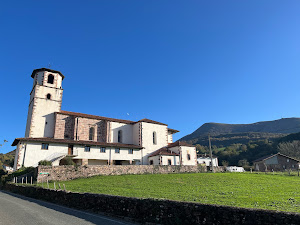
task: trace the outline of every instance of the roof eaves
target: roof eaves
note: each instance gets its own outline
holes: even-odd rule
[[[47,68],[42,68],[38,69],[33,70],[32,74],[31,75],[32,78],[34,78],[34,77],[37,72],[46,71],[54,73],[57,73],[61,75],[63,80],[65,77],[60,71],[54,70]]]

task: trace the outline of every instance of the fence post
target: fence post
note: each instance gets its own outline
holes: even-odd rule
[[[64,185],[63,183],[64,191],[66,191],[65,183]]]
[[[28,181],[27,175],[25,179],[26,185],[27,183],[27,179]]]
[[[33,184],[33,180],[31,175],[31,186]]]
[[[47,187],[49,190],[49,185],[48,178],[47,179]]]
[[[23,176],[21,181],[23,185],[24,179],[24,177]]]
[[[54,181],[54,190],[56,190],[56,186]]]

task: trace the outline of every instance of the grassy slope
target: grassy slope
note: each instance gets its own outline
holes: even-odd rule
[[[208,173],[201,173],[199,174],[173,174],[167,175],[163,174],[157,175],[133,175],[111,176],[101,176],[64,182],[68,191],[99,193],[132,197],[145,198],[159,198],[184,201],[233,206],[251,208],[256,208],[295,212],[300,212],[300,177],[294,176],[269,175],[244,173],[245,174],[231,173],[218,173],[214,174]]]

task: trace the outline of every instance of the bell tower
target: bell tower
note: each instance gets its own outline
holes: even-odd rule
[[[53,138],[54,136],[55,116],[55,112],[59,112],[61,110],[62,96],[63,92],[62,85],[62,80],[64,79],[64,75],[61,72],[50,69],[44,68],[39,69],[35,69],[32,73],[31,77],[33,78],[33,86],[32,90],[30,94],[30,98],[28,112],[26,129],[25,133],[25,137],[32,137],[36,138],[41,137],[46,137]]]

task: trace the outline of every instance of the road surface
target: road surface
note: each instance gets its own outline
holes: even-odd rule
[[[134,223],[125,222],[117,219],[95,214],[90,213],[73,209],[42,201],[14,194],[7,192],[0,191],[0,225],[68,225],[89,225],[93,224],[116,225],[128,225]]]

